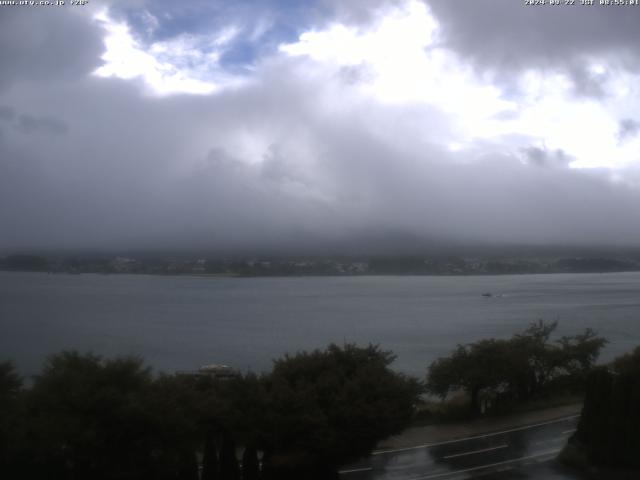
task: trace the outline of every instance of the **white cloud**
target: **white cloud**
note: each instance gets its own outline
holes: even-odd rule
[[[297,42],[281,46],[280,51],[292,57],[304,57],[328,70],[358,67],[365,74],[357,89],[359,94],[367,96],[376,103],[429,109],[434,108],[449,115],[459,137],[457,142],[464,143],[478,137],[488,137],[494,134],[497,128],[494,118],[499,112],[516,109],[514,103],[501,98],[499,89],[476,75],[453,54],[439,47],[437,42],[439,27],[436,20],[422,2],[411,0],[394,9],[382,8],[378,17],[370,26],[353,26],[341,24],[333,24],[324,29],[303,33]]]
[[[441,138],[444,143],[459,151],[476,143],[496,142],[502,138],[502,153],[509,154],[535,143],[543,143],[549,148],[562,150],[575,159],[571,166],[621,168],[640,160],[635,141],[621,146],[618,140],[618,127],[620,116],[632,116],[627,110],[640,108],[640,96],[628,85],[636,85],[638,78],[632,74],[615,68],[604,58],[593,58],[587,72],[594,82],[607,81],[602,88],[606,95],[602,98],[582,98],[575,95],[573,79],[565,71],[534,67],[520,73],[519,93],[507,97],[502,85],[493,82],[492,77],[466,64],[465,60],[440,44],[441,27],[425,4],[416,0],[409,0],[397,6],[381,8],[373,21],[366,25],[334,24],[303,33],[297,42],[280,46],[280,51],[288,56],[306,59],[314,64],[311,68],[330,71],[341,68],[357,68],[364,73],[355,92],[381,104],[400,105],[409,108],[436,109],[448,116],[449,132]],[[353,88],[342,95],[353,95]],[[424,124],[423,132],[433,126]]]
[[[262,246],[268,240],[286,246],[312,238],[343,238],[369,230],[402,231],[435,238],[525,242],[640,242],[640,227],[632,222],[639,199],[636,151],[640,151],[636,125],[640,81],[606,57],[593,59],[592,73],[606,78],[602,97],[576,96],[569,73],[558,68],[530,66],[512,90],[488,73],[470,67],[462,56],[440,44],[441,28],[422,3],[411,1],[377,9],[356,25],[344,20],[322,25],[257,61],[245,80],[224,73],[219,56],[246,32],[231,28],[206,35],[183,34],[145,46],[127,27],[104,14],[99,21],[104,29],[84,18],[81,31],[106,35],[107,51],[97,75],[89,76],[101,54],[99,41],[68,74],[48,76],[19,66],[21,58],[4,60],[5,72],[19,72],[6,78],[0,98],[5,114],[0,120],[0,222],[13,225],[0,245],[141,245]],[[38,24],[54,38],[78,38],[53,21]],[[616,172],[566,167],[570,161],[579,166],[616,165]],[[45,57],[39,42],[25,51],[33,58]],[[70,51],[67,41],[55,43],[55,53]],[[24,32],[40,17],[23,16]],[[17,125],[21,117],[39,120]]]
[[[235,37],[239,33],[238,29],[232,26],[207,37],[183,34],[166,41],[156,42],[147,47],[142,45],[135,39],[126,23],[114,21],[106,10],[95,16],[95,20],[101,23],[107,33],[104,40],[106,50],[102,57],[104,64],[95,71],[95,75],[103,77],[115,77],[125,79],[141,79],[152,93],[162,95],[179,93],[202,94],[210,94],[218,91],[222,88],[238,84],[243,80],[224,73],[219,66],[219,60],[224,49]]]

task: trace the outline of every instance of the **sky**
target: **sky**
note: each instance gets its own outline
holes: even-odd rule
[[[526,5],[520,0],[480,0],[461,2],[442,0],[285,0],[91,1],[85,6],[0,6],[0,215],[0,248],[7,250],[46,248],[140,249],[149,248],[248,249],[367,244],[381,238],[413,238],[435,243],[640,246],[640,6]]]

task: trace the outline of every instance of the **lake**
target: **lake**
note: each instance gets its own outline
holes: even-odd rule
[[[134,354],[141,356],[156,369],[168,372],[180,369],[194,369],[205,363],[225,363],[242,370],[267,371],[273,359],[302,349],[322,348],[331,342],[377,343],[397,353],[394,369],[423,377],[428,363],[452,350],[458,344],[488,337],[507,337],[526,328],[528,323],[537,319],[559,320],[558,335],[578,333],[590,326],[610,340],[601,357],[606,361],[640,344],[640,273],[483,276],[384,276],[249,278],[127,275],[79,275],[0,272],[0,359],[12,358],[24,375],[37,373],[46,355],[65,349],[89,350],[104,355]],[[481,296],[488,291],[493,297]]]

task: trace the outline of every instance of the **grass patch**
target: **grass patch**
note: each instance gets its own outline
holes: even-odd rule
[[[412,426],[423,426],[467,421],[479,418],[499,417],[511,414],[532,412],[547,409],[583,403],[583,395],[573,393],[551,394],[524,402],[504,402],[492,405],[483,415],[474,417],[471,412],[469,398],[464,392],[460,392],[444,400],[425,399],[416,407],[416,413],[412,422]]]

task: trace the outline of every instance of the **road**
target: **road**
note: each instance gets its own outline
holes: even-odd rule
[[[544,464],[554,459],[566,443],[567,439],[575,430],[580,415],[571,416],[516,428],[454,440],[399,449],[376,451],[367,460],[341,468],[340,475],[343,480],[454,480],[477,477],[502,479],[511,477],[516,471],[528,478],[550,478],[557,475],[548,472]],[[556,478],[570,478],[561,474]]]

